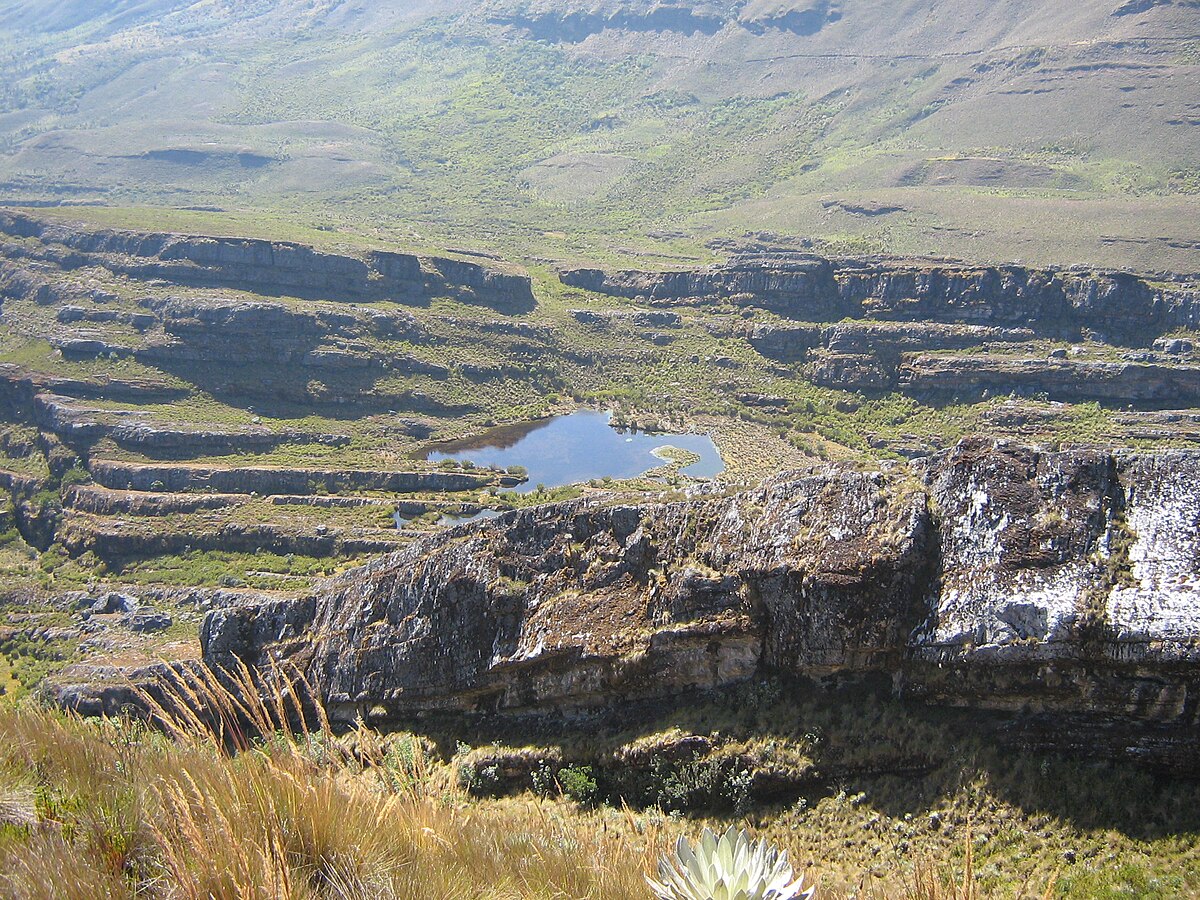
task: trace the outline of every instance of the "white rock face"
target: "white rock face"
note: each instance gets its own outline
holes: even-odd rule
[[[927,465],[932,502],[940,518],[939,575],[932,586],[930,622],[915,636],[919,645],[969,651],[1045,652],[1045,645],[1072,639],[1077,622],[1088,611],[1104,566],[1106,536],[1115,511],[1112,458],[1102,453],[1040,454],[1024,447],[964,444]]]
[[[1200,632],[1200,453],[1185,451],[1110,454],[1091,450],[1052,454],[1012,445],[963,445],[926,464],[932,502],[939,515],[940,576],[931,587],[929,622],[913,636],[918,650],[993,658],[1066,658],[1077,654],[1082,641],[1120,642],[1109,654],[1131,660],[1145,654],[1191,655]]]
[[[1126,528],[1113,539],[1127,544],[1129,571],[1111,591],[1107,607],[1108,619],[1116,637],[1123,641],[1194,642],[1200,635],[1200,453],[1173,452],[1153,455],[1129,456],[1122,460],[1121,481],[1125,491],[1126,507],[1124,517]]]

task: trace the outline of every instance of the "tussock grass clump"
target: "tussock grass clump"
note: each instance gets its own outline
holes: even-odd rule
[[[419,742],[404,750],[364,730],[351,741],[336,741],[322,719],[301,735],[286,724],[304,719],[300,694],[289,681],[267,695],[236,691],[209,673],[178,678],[174,692],[145,698],[161,731],[131,719],[90,722],[66,713],[30,707],[0,709],[0,895],[17,898],[353,898],[494,897],[619,898],[644,896],[642,848],[651,840],[595,825],[586,814],[566,816],[536,804],[500,804],[481,810],[458,790],[446,767],[429,764]],[[235,673],[227,683],[246,687],[247,673]]]

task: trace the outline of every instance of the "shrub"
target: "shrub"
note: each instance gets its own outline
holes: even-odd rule
[[[461,787],[474,796],[496,796],[500,794],[501,782],[499,768],[494,764],[479,765],[469,761],[460,764],[458,768],[458,782]]]
[[[90,473],[85,469],[79,466],[74,466],[63,474],[60,480],[60,487],[64,490],[72,485],[89,483],[92,479]]]
[[[591,766],[566,766],[558,773],[558,780],[564,795],[581,804],[593,804],[598,798],[598,787]]]

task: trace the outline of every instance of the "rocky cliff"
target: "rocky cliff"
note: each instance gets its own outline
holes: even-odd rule
[[[426,257],[387,251],[369,251],[357,254],[326,252],[293,242],[111,230],[84,229],[47,222],[17,213],[0,212],[0,234],[12,238],[34,238],[42,245],[32,251],[70,270],[99,264],[116,273],[136,278],[160,278],[177,284],[213,288],[233,288],[267,295],[354,302],[384,300],[423,305],[434,297],[447,296],[505,309],[529,308],[533,299],[528,277],[450,258]]]
[[[783,255],[750,256],[705,269],[655,272],[628,270],[567,269],[559,273],[564,283],[598,292],[663,305],[729,302],[771,310],[792,319],[819,322],[849,318],[1031,329],[1041,336],[1075,340],[1087,334],[1109,342],[1148,346],[1151,339],[1176,328],[1196,326],[1200,312],[1200,298],[1194,290],[1161,286],[1139,276],[1120,272],[1033,269],[1020,266],[975,267],[954,262],[834,259]]]
[[[975,266],[938,260],[831,259],[781,252],[746,254],[729,263],[700,269],[659,272],[624,270],[571,269],[560,272],[563,283],[656,306],[738,312],[751,321],[740,334],[763,357],[797,367],[803,377],[821,386],[876,395],[899,392],[927,403],[972,402],[1004,394],[1072,403],[1085,401],[1150,409],[1179,409],[1197,404],[1200,368],[1193,365],[1191,335],[1200,314],[1200,292],[1184,281],[1159,281],[1122,272],[1034,269],[1018,266]],[[760,321],[763,310],[785,321]]]
[[[211,612],[201,629],[204,654],[212,664],[292,660],[312,677],[335,716],[392,719],[427,711],[528,713],[553,709],[606,706],[727,685],[762,673],[781,672],[821,679],[890,674],[897,693],[933,703],[1004,709],[1032,724],[1047,715],[1082,717],[1119,751],[1194,769],[1200,671],[1197,564],[1200,547],[1200,453],[1046,452],[977,440],[918,463],[865,472],[835,467],[775,478],[756,490],[732,496],[712,494],[655,506],[610,505],[601,497],[515,512],[489,523],[460,527],[418,542],[331,582],[308,599]]]
[[[701,2],[689,4],[665,4],[634,0],[634,2],[610,2],[592,3],[583,9],[551,3],[515,4],[494,1],[485,6],[489,23],[521,29],[535,39],[543,41],[577,43],[606,31],[711,36],[727,28],[738,29],[757,35],[772,31],[811,36],[829,23],[838,21],[842,15],[840,0],[822,0],[790,7],[785,4],[776,6],[728,4]]]

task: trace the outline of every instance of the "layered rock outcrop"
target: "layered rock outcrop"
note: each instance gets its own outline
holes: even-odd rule
[[[1173,329],[1200,324],[1200,294],[1193,290],[1160,286],[1129,273],[1031,269],[1019,266],[976,267],[952,262],[917,263],[893,260],[829,260],[818,257],[766,255],[742,258],[731,263],[694,270],[655,272],[627,270],[570,269],[559,272],[563,283],[610,295],[640,300],[655,305],[689,305],[724,302],[767,309],[800,321],[829,322],[847,318],[1030,329],[1043,336],[1074,340],[1086,334],[1113,342],[1149,346],[1150,340]]]
[[[397,492],[478,490],[482,487],[519,484],[519,479],[492,471],[481,471],[473,474],[450,472],[410,472],[259,467],[223,468],[191,464],[147,465],[100,460],[91,463],[91,474],[100,485],[115,489],[184,491],[205,490],[234,493],[285,494],[349,491],[378,491]]]
[[[766,358],[795,367],[806,379],[825,387],[874,394],[900,392],[927,403],[970,402],[1005,394],[1067,402],[1091,401],[1106,405],[1133,405],[1146,410],[1188,408],[1200,402],[1192,341],[1178,334],[1195,327],[1200,309],[1200,292],[1182,283],[1166,284],[1126,273],[1029,269],[1017,266],[974,267],[959,263],[819,258],[785,254],[743,256],[726,265],[670,272],[570,270],[559,273],[565,283],[659,307],[739,308],[753,323],[732,331]],[[761,321],[754,311],[765,310],[792,321]],[[580,311],[587,321],[600,321],[600,313]],[[1053,344],[1067,341],[1078,344],[1070,349]]]
[[[819,0],[798,6],[729,5],[716,3],[666,4],[636,0],[590,4],[586,10],[563,9],[552,4],[523,4],[516,8],[506,3],[493,4],[488,20],[494,24],[519,28],[537,40],[554,42],[577,43],[609,30],[684,35],[714,35],[723,30],[742,30],[758,36],[772,31],[811,36],[842,17],[841,0]]]
[[[332,582],[304,601],[213,611],[202,627],[206,658],[212,663],[291,661],[313,678],[334,715],[397,718],[430,710],[530,712],[567,707],[602,706],[720,686],[772,670],[814,677],[890,674],[899,693],[937,703],[1078,716],[1102,725],[1115,748],[1175,764],[1195,763],[1194,739],[1200,720],[1200,586],[1200,453],[1048,452],[975,440],[918,463],[863,473],[835,467],[774,479],[753,492],[644,507],[609,505],[601,497],[521,511],[424,539]]]
[[[67,510],[55,537],[72,556],[91,552],[104,559],[140,558],[199,551],[290,554],[321,557],[384,553],[401,547],[405,541],[395,531],[376,528],[334,528],[265,523],[249,524],[223,521],[219,515],[210,516],[211,521],[196,521],[191,524],[166,523],[147,517],[125,520],[114,520]]]
[[[432,297],[449,296],[506,309],[527,308],[534,302],[528,276],[449,258],[424,257],[388,251],[370,251],[359,254],[331,253],[293,242],[109,230],[93,230],[51,223],[17,213],[5,212],[0,213],[0,234],[21,238],[35,238],[43,244],[42,252],[65,269],[100,264],[114,272],[138,278],[160,278],[177,284],[216,288],[234,288],[269,295],[344,301],[391,300],[404,303],[427,303]]]
[[[1144,362],[1079,361],[1051,359],[1016,359],[982,355],[946,355],[914,354],[896,367],[881,366],[891,377],[887,384],[924,397],[974,397],[984,394],[1016,393],[1022,395],[1044,394],[1058,401],[1094,400],[1107,404],[1136,404],[1140,406],[1178,409],[1200,406],[1200,366]]]
[[[629,270],[570,269],[560,272],[559,278],[566,284],[603,294],[641,300],[652,305],[692,305],[707,301],[738,300],[794,317],[801,312],[809,321],[833,321],[853,315],[858,306],[853,300],[842,297],[835,279],[835,269],[830,261],[814,256],[790,259],[755,260],[695,270],[652,272]]]

